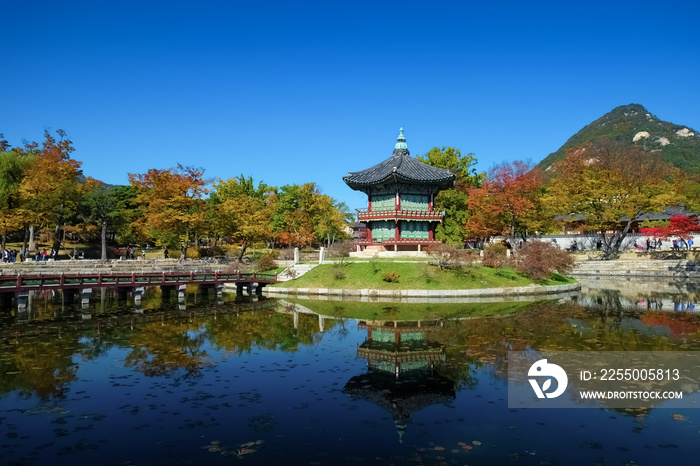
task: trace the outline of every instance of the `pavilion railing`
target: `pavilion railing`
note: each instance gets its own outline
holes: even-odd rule
[[[445,213],[442,211],[414,210],[396,209],[372,210],[362,209],[358,209],[358,220],[361,221],[369,220],[390,219],[392,218],[399,219],[433,221],[441,221]]]

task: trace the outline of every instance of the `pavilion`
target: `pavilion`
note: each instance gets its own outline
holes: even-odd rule
[[[435,227],[442,222],[444,212],[434,210],[434,199],[439,191],[453,186],[455,176],[450,170],[433,167],[412,157],[408,150],[403,128],[401,128],[392,156],[365,170],[350,173],[342,179],[350,188],[366,193],[368,197],[367,209],[358,209],[358,221],[366,224],[367,231],[357,241],[358,249],[377,252],[392,251],[421,251],[422,247],[441,242],[435,239]]]

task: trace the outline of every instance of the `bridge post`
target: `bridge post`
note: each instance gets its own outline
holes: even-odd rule
[[[296,310],[294,310],[293,313],[293,323],[294,329],[298,329],[299,319],[299,312]]]
[[[249,296],[253,296],[253,294],[257,294],[258,283],[256,282],[251,282],[247,284],[247,292]]]
[[[25,291],[21,292],[17,292],[15,296],[18,312],[25,312],[27,309],[29,302],[29,292]]]
[[[80,290],[81,305],[83,309],[87,309],[89,307],[89,303],[92,292],[92,288],[85,288]]]
[[[321,247],[320,249],[319,256],[319,264],[323,264],[323,263],[325,259],[325,254],[326,252],[325,247]]]
[[[215,285],[216,295],[217,297],[221,297],[223,295],[224,285],[223,283],[220,283]]]
[[[324,330],[324,320],[323,316],[319,314],[318,317],[319,326],[320,332],[323,332]]]
[[[178,302],[181,303],[185,303],[186,299],[186,295],[185,291],[186,289],[186,285],[180,285],[176,288],[178,288]]]
[[[241,283],[236,283],[236,293],[237,297],[244,295],[243,294],[243,284]]]
[[[298,248],[294,248],[294,264],[297,264],[299,261],[299,248],[297,247]]]
[[[145,289],[144,287],[134,287],[132,291],[133,293],[133,297],[135,305],[140,305],[143,293],[144,293]]]

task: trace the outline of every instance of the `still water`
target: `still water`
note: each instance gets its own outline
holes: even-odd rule
[[[163,298],[158,289],[148,289],[140,302],[121,299],[109,290],[94,290],[89,303],[64,305],[60,293],[35,294],[27,310],[4,309],[0,315],[0,464],[112,464],[116,465],[257,464],[394,464],[651,465],[676,462],[697,464],[700,457],[700,411],[696,409],[665,409],[662,404],[648,410],[576,409],[509,409],[507,405],[507,355],[509,350],[700,351],[699,297],[690,283],[643,282],[584,282],[583,292],[545,302],[506,304],[405,304],[262,299],[254,303],[231,296],[203,296],[192,288],[183,300]],[[418,320],[415,316],[416,309],[425,308],[425,316]]]

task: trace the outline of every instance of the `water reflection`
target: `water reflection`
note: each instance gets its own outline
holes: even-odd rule
[[[3,438],[0,464],[45,463],[60,455],[73,462],[179,464],[184,463],[227,464],[233,457],[263,464],[279,461],[300,464],[390,463],[403,464],[498,464],[514,461],[526,464],[657,463],[700,453],[697,442],[699,427],[693,410],[583,410],[543,413],[539,410],[508,410],[505,398],[509,351],[632,351],[643,350],[696,351],[700,349],[700,316],[686,305],[684,310],[668,303],[697,303],[694,293],[663,293],[651,288],[631,292],[630,284],[605,289],[595,282],[578,294],[555,301],[507,303],[369,303],[270,299],[254,302],[187,289],[184,299],[163,296],[157,289],[146,289],[139,300],[94,288],[88,302],[67,303],[58,292],[32,296],[26,310],[5,309],[0,327],[0,426]]]
[[[441,374],[441,369],[446,365],[445,346],[430,339],[430,335],[441,328],[442,321],[412,322],[359,321],[358,330],[366,330],[368,338],[358,347],[357,357],[366,360],[368,369],[366,373],[352,377],[346,384],[343,391],[351,396],[368,400],[380,406],[391,413],[401,443],[411,413],[433,404],[451,402],[455,397],[455,381]]]

